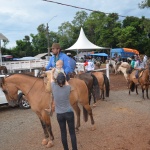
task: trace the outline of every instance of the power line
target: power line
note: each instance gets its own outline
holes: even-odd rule
[[[106,14],[112,14],[110,13],[106,13],[99,11],[85,8],[71,5],[58,2],[55,2],[51,0],[42,0],[44,1],[54,3],[61,5],[62,5],[75,8],[81,9],[94,12],[101,13],[99,12]],[[126,17],[128,16],[119,15],[118,16],[122,17]]]

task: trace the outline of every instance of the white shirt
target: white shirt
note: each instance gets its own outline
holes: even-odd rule
[[[138,69],[142,68],[145,68],[145,62],[144,61],[140,62],[138,59],[135,63],[134,68],[140,68]]]
[[[92,62],[88,62],[88,65],[86,66],[85,67],[86,70],[89,71],[94,70],[94,63]]]

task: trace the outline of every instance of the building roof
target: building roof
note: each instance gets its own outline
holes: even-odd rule
[[[39,54],[33,57],[41,58],[49,54],[47,53],[43,53]]]
[[[0,34],[0,40],[4,40],[8,41],[8,40],[1,32]]]

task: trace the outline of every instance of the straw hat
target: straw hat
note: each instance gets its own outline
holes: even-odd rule
[[[58,43],[53,43],[51,48],[53,49],[56,48],[57,49],[61,49],[60,46],[60,44]]]

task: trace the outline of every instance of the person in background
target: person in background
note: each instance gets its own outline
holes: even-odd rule
[[[62,60],[63,62],[63,68],[66,75],[66,79],[69,80],[69,73],[73,72],[72,71],[70,64],[70,59],[66,54],[61,52],[60,44],[58,43],[53,43],[52,46],[52,52],[53,54],[48,63],[48,64],[45,69],[48,70],[53,68],[56,67],[56,63],[58,60]]]
[[[71,53],[67,53],[68,57],[69,55],[70,61],[71,72],[74,73],[76,66],[76,62],[74,58],[72,57]]]
[[[58,121],[61,133],[61,139],[63,146],[64,150],[69,150],[68,146],[67,137],[67,133],[66,122],[68,125],[68,127],[71,139],[72,146],[72,150],[77,150],[77,143],[75,129],[74,113],[70,103],[70,98],[69,100],[71,89],[71,88],[66,79],[65,75],[62,73],[60,73],[58,74],[56,82],[54,82],[53,78],[53,74],[55,70],[55,69],[56,68],[52,69],[51,83],[52,91],[54,99],[53,104],[54,102],[53,106],[55,106],[55,110],[57,115],[57,121]]]
[[[130,64],[133,71],[135,64],[135,60],[136,62],[135,57],[136,56],[132,56],[131,59],[132,59]]]
[[[94,70],[95,66],[93,62],[94,61],[90,61],[92,60],[87,56],[87,58],[84,64],[84,68],[85,72],[88,72]]]
[[[147,59],[148,59],[146,55],[145,54],[143,60],[145,64],[147,63]]]
[[[145,70],[146,65],[144,61],[143,60],[143,56],[142,55],[138,57],[137,55],[137,59],[135,63],[134,68],[136,70],[135,77],[138,78],[139,76],[139,72],[143,70],[144,68]],[[137,84],[138,86],[138,83]]]

